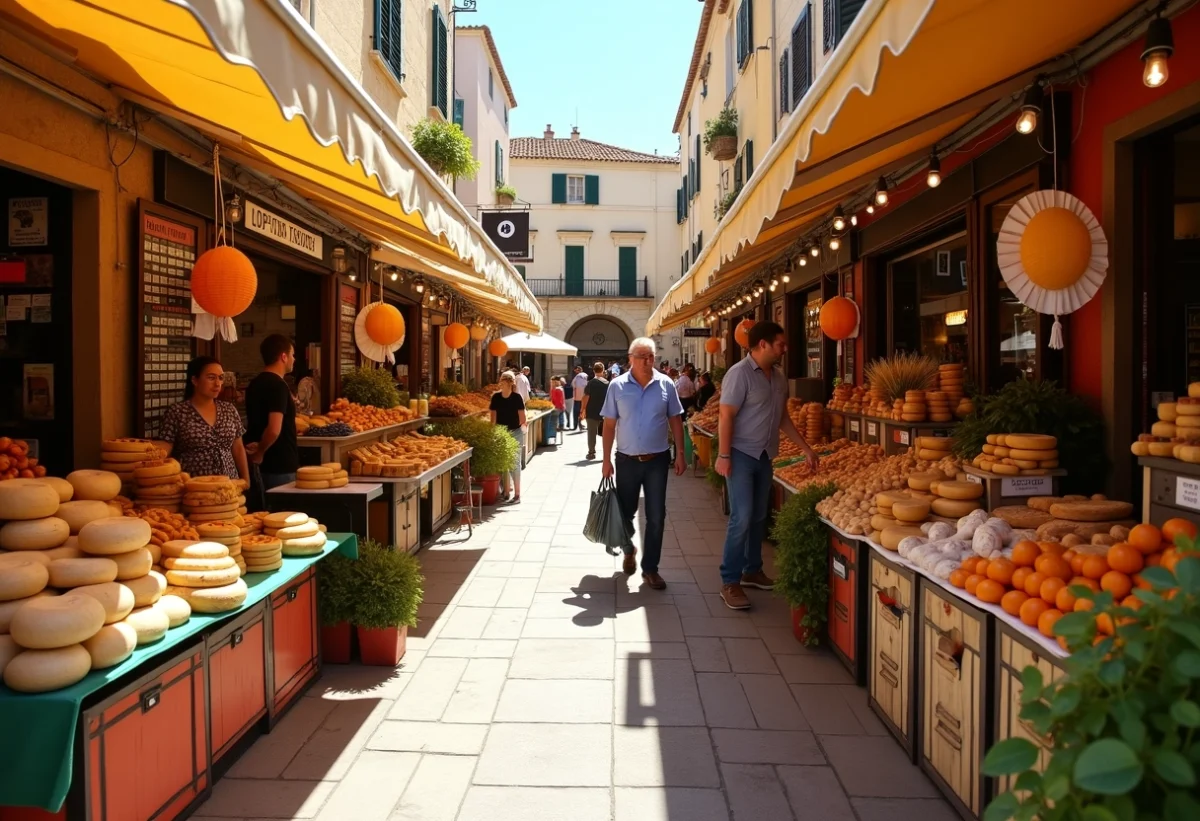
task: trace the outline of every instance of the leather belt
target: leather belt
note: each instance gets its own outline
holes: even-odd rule
[[[647,454],[631,455],[618,452],[618,456],[642,462],[648,462],[664,455],[669,454],[669,450],[665,450],[661,452],[652,454]]]

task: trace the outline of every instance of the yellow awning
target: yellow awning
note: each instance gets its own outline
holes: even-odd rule
[[[869,0],[800,104],[687,274],[666,293],[646,326],[650,335],[680,325],[703,310],[752,270],[788,246],[846,195],[867,186],[880,172],[920,156],[996,102],[1017,93],[1031,82],[1038,67],[1083,42],[1138,4],[1139,0]]]
[[[0,15],[54,47],[79,69],[107,83],[117,95],[192,125],[222,144],[224,151],[278,177],[301,192],[320,210],[342,209],[369,215],[373,234],[423,247],[422,259],[455,271],[454,285],[471,282],[471,292],[492,296],[479,310],[492,310],[502,303],[504,316],[491,314],[512,327],[537,333],[542,327],[541,308],[519,275],[447,188],[413,150],[398,130],[285,1],[281,0],[0,0]]]

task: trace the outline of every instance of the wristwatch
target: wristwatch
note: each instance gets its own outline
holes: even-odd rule
[[[718,454],[718,459],[730,459],[732,455],[728,454]]]

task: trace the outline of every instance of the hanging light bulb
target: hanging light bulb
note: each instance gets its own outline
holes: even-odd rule
[[[878,181],[874,195],[874,204],[880,207],[886,206],[889,200],[888,189],[888,185],[885,177],[881,176]],[[868,213],[872,213],[870,205],[868,206]]]
[[[852,215],[850,218],[850,224],[853,226],[857,226],[857,215]]]
[[[830,240],[829,246],[831,250],[835,251],[839,250],[840,246],[840,239],[836,236],[832,236]]]
[[[783,283],[785,284],[790,283],[790,275],[786,273],[784,273],[781,278]]]
[[[835,231],[843,231],[846,225],[846,221],[842,207],[838,205],[835,211],[832,224]]]
[[[226,218],[229,222],[238,223],[242,220],[242,207],[240,197],[235,194],[226,204],[225,211]]]
[[[818,245],[814,244],[810,249],[810,254],[813,258],[820,256],[820,249]]]
[[[779,281],[778,278],[773,277],[770,282],[770,286],[772,287],[777,286]]]
[[[1151,88],[1162,87],[1169,79],[1168,62],[1173,53],[1173,36],[1170,21],[1161,17],[1156,17],[1148,26],[1144,43],[1144,48],[1141,58],[1144,62],[1143,81],[1144,85]]]
[[[413,288],[417,294],[423,294],[426,286],[424,281],[422,277],[417,277],[413,284]]]
[[[1025,135],[1033,133],[1037,127],[1039,115],[1042,107],[1043,99],[1040,77],[1026,92],[1015,126],[1018,133]]]
[[[874,203],[868,203],[865,208],[866,214],[873,214],[875,210]]]
[[[937,156],[935,147],[931,154],[927,174],[927,185],[931,188],[935,188],[939,186],[941,181],[941,175],[940,162]]]
[[[769,286],[769,291],[773,293],[776,291],[777,285],[773,280],[772,282]]]
[[[390,277],[393,282],[398,281],[399,275],[396,269],[392,269]]]
[[[809,263],[807,263],[807,259],[804,257],[800,257],[798,261],[800,266],[805,266]]]

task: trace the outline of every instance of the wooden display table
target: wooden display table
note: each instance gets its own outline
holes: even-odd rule
[[[884,420],[883,425],[882,443],[885,449],[885,455],[894,455],[903,454],[916,445],[917,437],[950,438],[953,434],[955,423],[933,422],[908,422],[892,420]]]
[[[369,525],[369,503],[383,495],[382,483],[352,483],[339,488],[319,489],[298,489],[293,482],[269,490],[266,494],[268,511],[302,510],[316,518],[328,528],[340,532],[352,532],[362,538],[373,538]],[[383,534],[374,534],[376,538]]]
[[[408,552],[414,552],[431,540],[453,511],[450,469],[461,464],[469,476],[469,461],[474,449],[468,448],[462,452],[414,477],[351,476],[348,487],[382,485],[381,497],[370,504],[371,533],[387,534],[380,540]]]
[[[1169,518],[1180,517],[1200,522],[1200,465],[1187,463],[1173,458],[1140,457],[1137,462],[1143,469],[1143,490],[1142,521],[1160,526]]]
[[[525,462],[523,468],[529,464],[542,442],[544,419],[549,415],[559,411],[551,410],[537,410],[526,414],[526,429],[523,434],[525,447]]]
[[[387,441],[402,433],[421,428],[429,421],[428,417],[420,417],[401,423],[373,429],[341,437],[297,435],[297,444],[301,452],[301,463],[306,464],[320,464],[337,462],[347,469],[349,461],[349,452],[366,444]]]
[[[1044,476],[1006,476],[985,471],[969,465],[964,465],[963,470],[967,475],[968,480],[984,485],[985,491],[982,501],[987,511],[991,511],[998,507],[1012,505],[1025,505],[1027,497],[1038,496],[1059,496],[1061,476],[1067,476],[1067,471],[1062,469],[1048,470]]]

